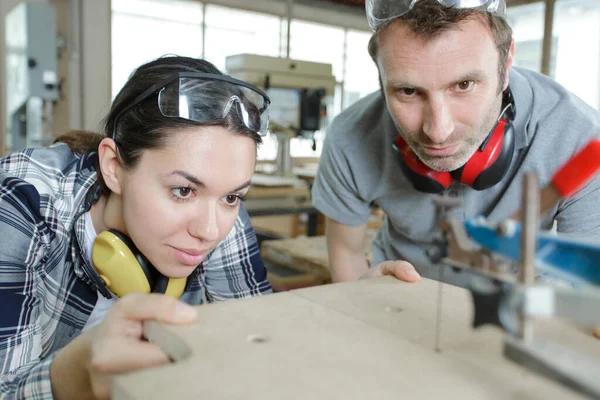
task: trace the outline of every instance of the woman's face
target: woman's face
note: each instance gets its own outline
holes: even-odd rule
[[[138,248],[163,275],[173,278],[181,278],[189,275],[231,230],[238,215],[241,199],[247,193],[255,165],[256,145],[252,138],[229,131],[222,127],[205,126],[189,128],[171,135],[164,148],[144,151],[138,166],[131,170],[119,169],[119,179],[121,190],[122,216],[125,229]]]

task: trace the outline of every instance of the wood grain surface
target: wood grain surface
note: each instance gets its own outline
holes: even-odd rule
[[[200,306],[198,322],[190,326],[178,327],[148,322],[145,330],[148,338],[162,347],[176,361],[166,366],[139,371],[114,378],[113,400],[151,399],[384,399],[580,399],[584,397],[550,380],[529,371],[502,356],[503,334],[493,326],[471,330],[472,307],[469,293],[465,290],[425,279],[416,284],[407,284],[388,277],[328,285],[251,298]],[[541,337],[565,340],[600,361],[600,344],[589,332],[552,319],[536,325],[536,334]],[[441,284],[443,297],[440,353],[434,350],[437,294]]]

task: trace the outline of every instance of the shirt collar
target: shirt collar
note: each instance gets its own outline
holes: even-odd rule
[[[71,255],[75,274],[81,279],[105,297],[109,299],[113,297],[112,293],[108,289],[104,281],[100,276],[95,268],[90,263],[87,257],[83,256],[82,246],[85,242],[85,218],[84,214],[90,210],[92,205],[98,200],[102,192],[100,184],[96,181],[94,185],[91,186],[82,203],[79,207],[79,211],[74,220],[73,233],[71,240]]]
[[[533,93],[531,87],[523,75],[513,68],[509,73],[509,84],[514,98],[516,114],[513,123],[515,134],[515,145],[517,150],[521,149],[528,146],[531,139],[528,134],[528,126],[530,122],[532,106],[533,106]]]

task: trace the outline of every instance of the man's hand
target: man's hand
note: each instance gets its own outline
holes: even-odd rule
[[[407,282],[416,282],[420,281],[421,277],[415,269],[413,265],[406,261],[385,261],[371,268],[365,273],[360,276],[359,279],[371,278],[389,275],[393,276],[400,280]]]

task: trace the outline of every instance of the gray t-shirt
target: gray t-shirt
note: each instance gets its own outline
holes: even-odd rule
[[[367,223],[372,206],[379,206],[387,215],[373,242],[373,266],[385,260],[406,260],[412,263],[423,276],[440,280],[440,268],[431,264],[425,254],[438,227],[434,222],[435,207],[432,201],[432,195],[416,191],[401,170],[398,153],[391,146],[398,134],[379,91],[358,101],[335,118],[328,130],[312,192],[314,206],[329,218],[347,225],[358,226]],[[510,169],[501,182],[487,190],[477,191],[459,183],[453,184],[446,192],[461,199],[465,207],[455,210],[458,221],[477,215],[486,215],[492,222],[509,218],[520,206],[523,173],[533,170],[538,171],[541,186],[547,185],[555,171],[592,138],[600,136],[600,114],[554,81],[534,72],[513,67],[510,73],[510,85],[515,101],[516,117],[513,123],[515,128],[515,153]],[[596,177],[585,187],[568,200],[560,202],[542,222],[541,228],[550,229],[556,220],[557,231],[600,241],[600,177]],[[444,269],[443,281],[464,287],[466,283],[464,274],[456,274],[450,269]]]

